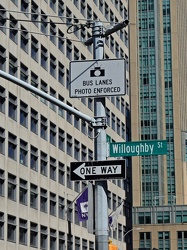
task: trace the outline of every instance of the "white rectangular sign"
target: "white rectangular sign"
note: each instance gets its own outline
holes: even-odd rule
[[[94,60],[78,61],[74,61],[70,62],[70,97],[74,98],[85,97],[92,97],[109,96],[124,95],[125,93],[126,76],[125,59],[107,59],[105,60]]]

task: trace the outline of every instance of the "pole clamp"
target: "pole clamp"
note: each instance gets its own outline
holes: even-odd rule
[[[95,128],[102,128],[106,129],[107,127],[107,121],[106,117],[94,117],[94,121],[92,123],[92,127]]]

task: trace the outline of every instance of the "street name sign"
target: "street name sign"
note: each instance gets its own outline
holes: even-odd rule
[[[140,156],[162,155],[166,155],[167,153],[167,141],[165,140],[153,140],[149,141],[145,141],[125,142],[118,142],[110,143],[109,146],[109,153],[110,157],[114,157],[131,156]]]
[[[126,173],[125,160],[113,160],[111,161],[99,161],[79,162],[71,162],[70,165],[70,180],[73,181],[89,180],[106,179],[125,179],[126,177]]]
[[[109,96],[124,95],[125,93],[126,76],[125,61],[124,59],[109,59],[105,60],[97,60],[75,61],[70,61],[70,97],[74,98],[85,97],[92,97]]]

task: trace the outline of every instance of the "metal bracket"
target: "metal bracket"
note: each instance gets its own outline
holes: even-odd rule
[[[106,117],[94,117],[94,121],[92,123],[92,127],[95,128],[102,128],[106,129],[107,127],[107,121]]]

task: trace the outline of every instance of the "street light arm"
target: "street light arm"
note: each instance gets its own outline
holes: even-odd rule
[[[47,100],[61,108],[68,111],[78,117],[89,123],[93,126],[94,126],[96,120],[95,119],[95,118],[90,117],[87,115],[64,103],[52,96],[31,85],[30,84],[19,79],[1,70],[0,71],[0,77],[1,77],[12,82],[21,87],[41,97],[42,97]]]

